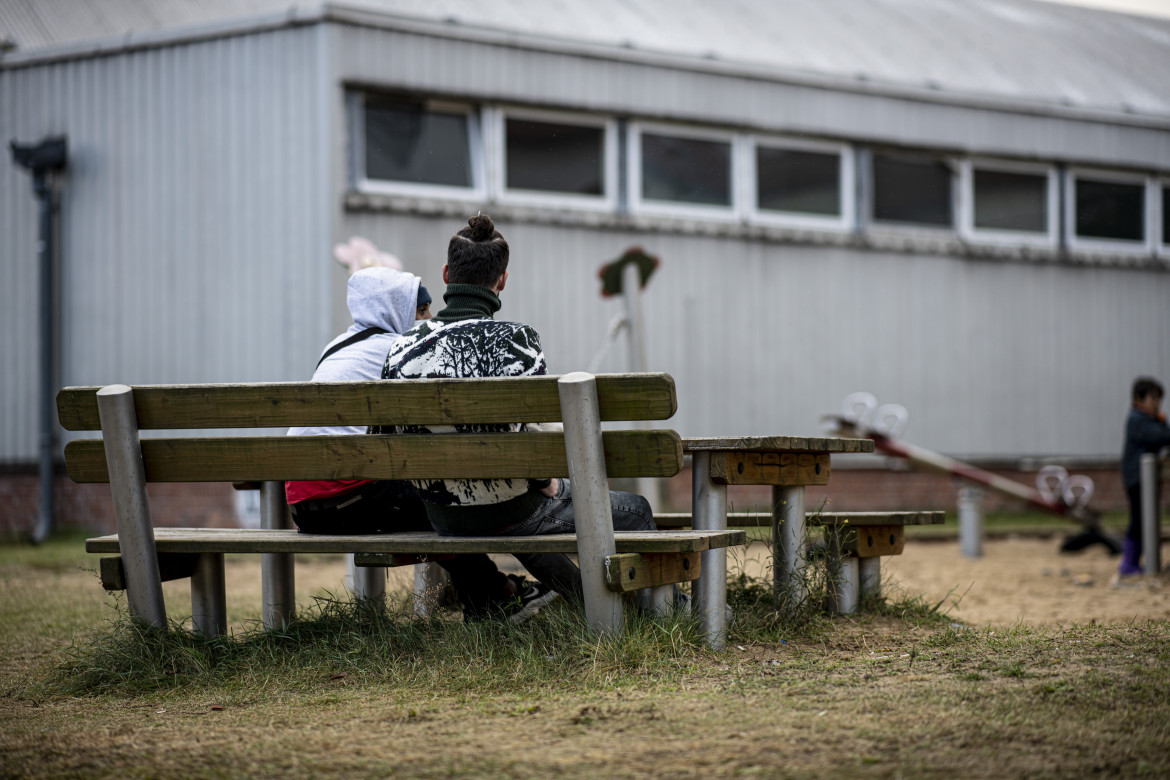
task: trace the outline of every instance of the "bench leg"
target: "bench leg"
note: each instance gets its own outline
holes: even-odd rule
[[[674,595],[675,589],[673,585],[663,585],[661,586],[644,588],[635,592],[638,605],[644,612],[654,615],[668,615],[674,607]]]
[[[414,565],[414,580],[413,591],[414,613],[416,617],[427,618],[433,615],[438,605],[440,597],[449,580],[447,573],[438,563],[422,563]],[[383,588],[385,587],[383,578]]]
[[[227,627],[226,608],[226,593],[224,555],[220,553],[203,553],[198,555],[195,568],[191,578],[192,620],[195,632],[211,637],[217,636],[225,632]]]
[[[283,629],[292,619],[295,611],[295,581],[294,556],[290,553],[265,553],[261,555],[262,577],[262,623],[265,629]],[[263,529],[279,529],[291,527],[284,491],[284,483],[269,481],[261,484],[261,524]]]
[[[578,552],[587,622],[593,630],[604,633],[622,631],[624,621],[621,596],[607,588],[604,558],[615,553],[613,525],[595,380],[591,374],[576,371],[558,379],[558,390],[561,403],[569,474],[574,498],[574,510],[578,542]]]
[[[800,486],[773,486],[772,491],[773,513],[773,526],[774,588],[778,604],[794,607],[803,603],[807,597],[807,584],[805,580],[806,558],[805,545],[806,539],[805,502],[804,488]]]
[[[852,555],[846,555],[837,559],[833,568],[829,597],[829,610],[841,614],[855,614],[858,609],[860,598],[860,559]]]
[[[353,594],[356,599],[375,600],[384,600],[386,593],[386,570],[382,567],[355,567],[353,571]],[[351,561],[353,556],[349,556]]]
[[[881,557],[859,558],[859,599],[881,598]]]
[[[118,534],[120,552],[125,572],[128,607],[132,617],[157,627],[164,627],[167,621],[151,520],[132,389],[124,385],[112,385],[100,389],[96,394],[110,479],[110,487]]]
[[[726,591],[727,569],[726,548],[720,548],[701,552],[701,574],[694,587],[694,608],[698,610],[704,635],[714,649],[721,650],[725,647],[727,630]],[[697,452],[693,454],[692,469],[692,527],[696,530],[725,530],[727,526],[727,487],[712,482],[710,470],[711,453],[707,452]]]

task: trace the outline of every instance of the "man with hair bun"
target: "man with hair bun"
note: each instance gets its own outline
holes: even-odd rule
[[[521,323],[494,320],[508,277],[509,245],[488,216],[480,213],[450,239],[443,274],[446,308],[402,335],[389,352],[382,373],[382,379],[539,376],[548,372],[537,331]],[[415,482],[432,525],[439,534],[458,536],[497,535],[517,536],[576,532],[570,481],[555,479],[435,480]],[[529,554],[516,556],[532,574],[568,598],[579,602],[583,597],[580,570],[562,554]],[[614,529],[638,531],[655,529],[652,511],[645,497],[610,490]],[[395,428],[399,432],[451,432],[450,426]],[[490,430],[527,431],[527,424],[489,426]]]

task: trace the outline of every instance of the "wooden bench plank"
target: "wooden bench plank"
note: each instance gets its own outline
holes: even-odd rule
[[[944,524],[946,515],[945,511],[891,511],[889,512],[811,512],[806,514],[806,524],[818,526],[875,526],[896,525],[907,526]],[[769,527],[772,522],[772,514],[763,512],[744,512],[740,513],[728,513],[727,522],[730,527]],[[691,515],[687,513],[660,513],[655,515],[655,522],[662,528],[676,528],[689,527],[691,523]]]
[[[710,475],[715,484],[732,485],[828,485],[830,474],[830,457],[828,453],[723,452],[715,452],[710,457]]]
[[[284,436],[168,439],[143,439],[141,445],[147,482],[221,481],[226,482],[310,480],[461,478],[541,478],[565,476],[568,470],[563,433],[534,432],[530,433],[331,436],[290,437]],[[603,432],[607,474],[611,477],[649,476],[670,477],[681,471],[683,460],[680,439],[674,431],[626,431]],[[109,482],[103,440],[77,440],[65,447],[68,475],[77,483]]]
[[[792,453],[806,452],[815,453],[869,453],[875,451],[872,439],[833,437],[774,436],[724,437],[689,437],[683,439],[684,452],[706,452],[732,451],[739,452],[760,451],[782,451]]]
[[[132,386],[139,429],[271,428],[319,425],[417,425],[471,423],[553,422],[562,420],[556,376],[540,377],[467,379],[422,379],[327,383],[301,382],[250,384],[152,385]],[[602,421],[669,419],[678,410],[674,379],[666,373],[601,375],[596,376],[599,407]],[[100,430],[100,422],[95,395],[100,386],[63,388],[57,395],[58,419],[66,430]]]
[[[530,536],[450,537],[428,532],[344,536],[304,534],[294,530],[155,528],[155,543],[159,553],[189,553],[212,552],[238,553],[350,553],[411,555],[432,553],[451,554],[474,552],[522,553],[577,552],[576,534]],[[746,544],[746,533],[741,530],[722,531],[676,531],[614,532],[616,552],[666,553],[671,552],[700,552],[708,549]],[[119,553],[119,546],[116,534],[87,539],[86,551],[90,553]]]
[[[605,557],[606,586],[612,591],[625,592],[664,585],[697,580],[701,573],[701,557],[698,552],[688,553],[658,554],[621,553]]]

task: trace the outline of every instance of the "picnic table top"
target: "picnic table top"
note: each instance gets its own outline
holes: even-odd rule
[[[725,451],[748,452],[815,453],[870,453],[874,451],[874,444],[871,439],[861,438],[826,437],[811,437],[776,435],[758,436],[718,437],[691,437],[682,439],[684,452],[712,452]]]

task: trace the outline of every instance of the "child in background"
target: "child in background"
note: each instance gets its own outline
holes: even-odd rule
[[[1130,507],[1130,519],[1123,547],[1122,559],[1119,568],[1119,575],[1123,577],[1142,574],[1140,561],[1142,550],[1140,463],[1141,456],[1146,453],[1157,453],[1163,446],[1170,446],[1170,425],[1167,425],[1165,413],[1159,410],[1165,391],[1158,381],[1149,377],[1138,377],[1132,386],[1132,407],[1127,418],[1122,463],[1122,477]],[[1155,507],[1159,504],[1155,485]]]

